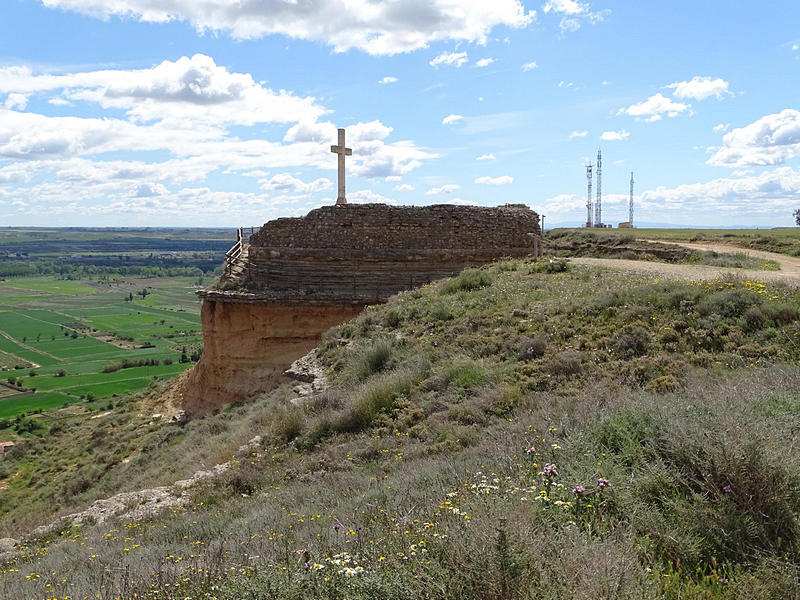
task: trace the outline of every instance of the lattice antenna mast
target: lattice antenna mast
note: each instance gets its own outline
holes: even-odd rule
[[[593,166],[591,162],[586,166],[587,188],[587,216],[586,227],[591,228],[593,223],[592,216],[592,210],[593,206],[592,201],[592,174]]]
[[[634,175],[631,171],[630,189],[629,206],[629,219],[630,227],[634,227]]]
[[[602,227],[602,157],[601,150],[598,148],[597,163],[597,186],[595,207],[594,226],[597,227]]]

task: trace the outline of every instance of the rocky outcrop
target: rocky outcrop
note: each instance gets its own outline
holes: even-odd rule
[[[292,363],[318,345],[324,331],[357,315],[363,308],[363,304],[341,303],[279,302],[264,302],[233,293],[218,293],[204,297],[202,319],[204,346],[202,357],[183,383],[181,404],[190,417],[209,413],[225,404],[246,399],[270,390],[288,379],[282,374]]]
[[[202,358],[185,380],[176,384],[180,396],[179,405],[191,416],[203,415],[230,402],[246,399],[268,391],[284,380],[283,371],[319,343],[322,332],[357,315],[365,304],[384,302],[394,294],[455,274],[467,267],[482,265],[499,259],[541,254],[542,242],[538,215],[523,205],[506,205],[492,208],[444,205],[424,206],[391,206],[380,204],[327,206],[312,211],[303,217],[279,219],[269,222],[249,238],[249,243],[240,255],[238,244],[218,289],[199,292],[203,299],[202,316],[204,347]],[[314,390],[312,382],[306,382],[306,387],[299,386],[300,395]]]

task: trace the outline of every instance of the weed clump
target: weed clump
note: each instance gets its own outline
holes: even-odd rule
[[[454,294],[460,292],[468,292],[480,289],[492,285],[492,279],[489,273],[484,270],[476,269],[466,269],[460,273],[457,277],[447,280],[440,289],[440,293],[446,295]]]

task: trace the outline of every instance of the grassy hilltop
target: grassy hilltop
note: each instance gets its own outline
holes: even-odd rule
[[[24,552],[0,567],[1,598],[543,598],[789,598],[798,596],[800,533],[800,466],[796,425],[800,407],[800,292],[752,280],[677,282],[555,262],[512,261],[462,273],[459,277],[403,294],[330,331],[316,353],[332,384],[328,390],[300,401],[290,386],[183,426],[155,421],[141,413],[135,398],[122,399],[112,415],[102,419],[63,418],[49,436],[31,438],[0,465],[2,535],[18,535],[57,513],[84,507],[90,500],[122,490],[165,484],[232,456],[244,441],[260,433],[261,443],[237,454],[226,473],[191,490],[190,503],[154,518],[69,527],[28,542]]]

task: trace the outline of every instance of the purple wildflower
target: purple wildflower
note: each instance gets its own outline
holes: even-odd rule
[[[527,454],[532,455],[530,454],[535,454],[536,452],[535,448],[532,446],[526,450],[526,451]]]
[[[336,532],[337,530],[337,532],[343,527],[341,523],[336,523],[333,527]]]
[[[597,483],[600,488],[606,487],[610,487],[610,483],[608,479],[604,478],[597,478]]]
[[[725,485],[723,488],[723,492],[727,494],[732,492],[732,489],[730,485]]]
[[[573,488],[572,492],[577,495],[582,495],[585,491],[585,489],[581,486],[577,486]]]
[[[310,570],[311,566],[311,564],[310,562],[306,562],[304,563],[304,567],[306,570]]]
[[[558,476],[558,470],[555,464],[552,463],[547,465],[543,468],[543,475],[549,478],[553,478]]]

